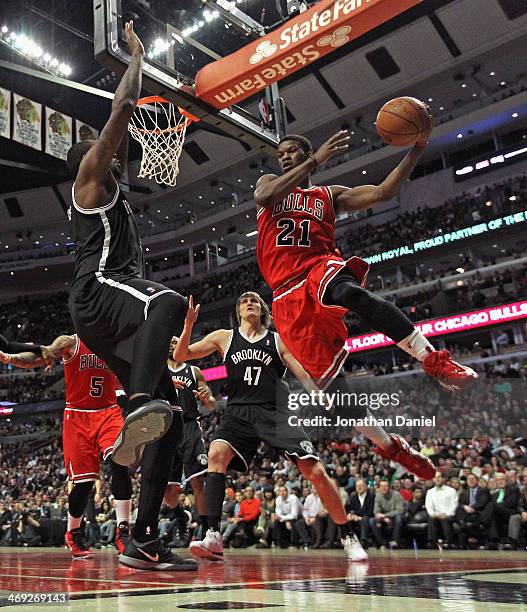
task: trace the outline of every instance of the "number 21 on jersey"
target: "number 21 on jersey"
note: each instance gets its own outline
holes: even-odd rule
[[[309,235],[310,229],[310,219],[302,219],[298,224],[300,231],[296,231],[297,225],[296,220],[291,218],[282,218],[277,223],[277,229],[281,230],[276,239],[276,246],[281,247],[290,247],[294,246],[305,247],[310,247],[311,243]]]

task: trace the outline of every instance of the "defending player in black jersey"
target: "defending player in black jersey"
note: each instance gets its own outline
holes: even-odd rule
[[[77,143],[69,150],[67,163],[75,178],[72,190],[71,224],[76,245],[74,278],[70,295],[70,311],[77,333],[84,343],[110,367],[124,386],[129,399],[129,414],[114,447],[113,460],[122,466],[140,462],[142,474],[138,514],[133,533],[124,552],[119,559],[123,564],[140,569],[175,570],[198,569],[194,560],[183,560],[174,555],[157,539],[158,515],[172,462],[183,427],[182,414],[166,363],[166,356],[171,337],[181,329],[186,310],[186,298],[159,284],[145,280],[142,246],[133,213],[118,185],[119,167],[115,156],[119,149],[124,153],[128,143],[127,127],[141,91],[143,47],[130,22],[125,25],[125,35],[131,54],[131,60],[114,97],[111,114],[98,139]]]
[[[329,513],[338,527],[349,560],[365,560],[367,556],[359,542],[352,534],[340,496],[319,460],[310,441],[302,428],[288,426],[286,412],[277,406],[277,395],[289,390],[283,378],[288,367],[309,391],[318,391],[303,368],[292,356],[277,334],[268,330],[271,319],[268,307],[257,293],[245,292],[237,299],[236,310],[239,329],[214,331],[201,340],[189,346],[192,328],[199,311],[199,305],[194,309],[191,296],[183,330],[173,358],[179,361],[202,358],[216,351],[222,354],[227,371],[227,408],[218,428],[212,438],[209,450],[206,486],[209,528],[203,540],[191,543],[190,551],[197,556],[213,560],[223,560],[223,544],[219,529],[219,525],[225,492],[225,475],[228,468],[240,471],[247,471],[261,441],[291,458],[296,464],[303,477],[312,482]]]
[[[174,336],[171,343],[168,364],[174,385],[178,391],[179,402],[183,410],[184,429],[178,452],[175,456],[165,496],[165,502],[174,509],[178,504],[183,472],[187,482],[190,482],[195,499],[195,503],[200,519],[203,536],[206,532],[208,527],[207,520],[207,508],[205,494],[205,476],[207,472],[207,454],[202,436],[203,434],[199,420],[200,415],[198,401],[210,411],[216,410],[216,401],[211,392],[200,369],[187,363],[175,361],[172,357],[178,341],[178,337]]]

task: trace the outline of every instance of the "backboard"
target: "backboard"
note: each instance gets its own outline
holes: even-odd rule
[[[254,149],[271,152],[277,145],[280,136],[286,129],[284,105],[278,94],[276,83],[240,105],[218,110],[196,97],[194,87],[196,74],[202,67],[243,47],[252,40],[256,40],[275,25],[282,25],[281,3],[268,0],[151,0],[94,0],[94,39],[96,59],[107,68],[122,74],[128,65],[130,57],[123,39],[125,21],[134,19],[134,27],[145,47],[145,58],[143,74],[143,89],[167,99],[199,118],[201,122],[199,126],[236,138]]]

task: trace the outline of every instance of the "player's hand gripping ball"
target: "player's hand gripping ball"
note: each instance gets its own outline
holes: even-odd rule
[[[382,140],[388,144],[401,147],[412,145],[426,146],[433,128],[431,110],[426,104],[416,98],[408,97],[400,97],[391,100],[384,104],[377,115],[376,124],[377,131]]]

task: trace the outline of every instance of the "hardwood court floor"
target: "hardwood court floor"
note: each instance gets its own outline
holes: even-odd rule
[[[347,563],[342,551],[254,550],[233,550],[226,552],[226,563],[202,562],[197,572],[148,572],[130,569],[119,565],[113,551],[108,549],[97,551],[93,560],[73,561],[67,551],[55,548],[40,549],[2,548],[0,552],[0,607],[12,605],[8,598],[10,593],[68,593],[69,605],[17,605],[15,610],[93,610],[121,612],[179,610],[223,610],[240,609],[268,611],[350,612],[377,611],[499,612],[503,610],[527,611],[527,552],[425,551],[371,552],[368,563]]]

